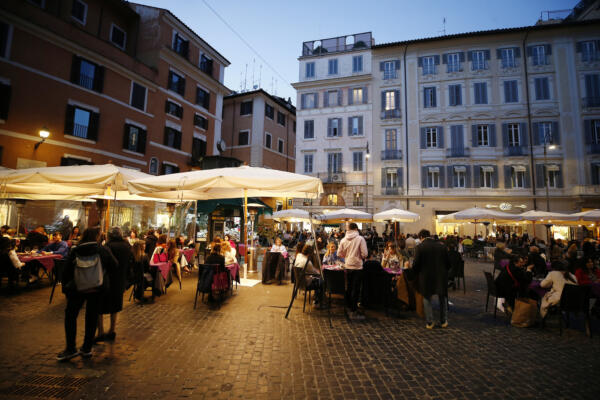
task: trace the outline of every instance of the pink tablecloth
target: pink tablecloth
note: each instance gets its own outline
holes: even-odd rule
[[[238,263],[233,263],[235,264],[230,264],[225,267],[229,270],[232,280],[237,281],[239,284],[239,271],[240,267]]]
[[[24,263],[36,260],[41,264],[48,273],[50,273],[54,267],[54,260],[64,258],[58,254],[52,254],[50,255],[19,255],[19,260]]]
[[[188,249],[186,250],[182,250],[182,253],[185,257],[188,263],[189,264],[193,264],[194,250],[195,249]]]
[[[389,273],[387,274],[397,275],[401,275],[403,272],[403,270],[401,269],[383,268],[385,272]]]
[[[162,275],[166,282],[167,279],[170,266],[170,263],[168,262],[159,262],[161,263],[150,264],[150,267],[158,268]]]
[[[342,271],[344,268],[342,266],[338,265],[323,265],[322,268],[327,270],[336,271]]]

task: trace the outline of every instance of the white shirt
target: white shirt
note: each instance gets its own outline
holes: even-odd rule
[[[225,265],[228,265],[237,263],[236,254],[236,250],[233,248],[231,248],[228,252],[224,254],[225,260]]]
[[[15,250],[13,249],[9,251],[9,256],[12,263],[15,268],[19,269],[26,264],[24,263],[22,263],[19,259]]]
[[[283,245],[278,246],[275,244],[273,244],[270,250],[272,252],[286,252],[286,247]]]

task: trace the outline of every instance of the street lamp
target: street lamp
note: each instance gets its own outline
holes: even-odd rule
[[[39,135],[42,139],[41,141],[35,144],[34,149],[35,150],[37,150],[40,145],[50,136],[50,132],[45,126],[39,131]]]
[[[369,143],[367,142],[366,148],[365,165],[365,207],[367,212],[369,211],[368,208],[368,161],[370,157],[369,147]]]
[[[547,160],[547,149],[554,150],[557,146],[553,144],[552,135],[550,131],[546,131],[544,135],[544,178],[545,182],[546,202],[546,211],[550,211],[549,187],[549,174]]]

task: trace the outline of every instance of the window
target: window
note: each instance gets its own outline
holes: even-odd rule
[[[353,152],[353,171],[357,172],[359,171],[363,171],[363,152]]]
[[[1,21],[0,22],[0,58],[9,58],[9,53],[10,45],[12,34],[12,30],[11,26]]]
[[[550,98],[549,87],[549,81],[547,77],[544,77],[540,78],[534,78],[535,94],[536,100],[549,100]]]
[[[110,40],[114,45],[123,50],[125,50],[126,46],[126,33],[125,31],[114,24],[112,24],[110,34]]]
[[[145,153],[146,139],[146,131],[139,127],[134,125],[129,124],[125,124],[124,134],[123,141],[123,148],[130,151],[143,154]]]
[[[593,144],[600,144],[600,120],[592,120],[588,122],[590,127],[590,143]]]
[[[480,168],[480,187],[485,188],[492,188],[493,186],[493,181],[494,171],[493,167],[489,167],[485,166]]]
[[[466,168],[464,167],[454,167],[454,175],[453,180],[455,189],[456,188],[465,188],[466,186]]]
[[[516,80],[512,80],[510,81],[504,81],[504,89],[505,103],[511,103],[518,102],[518,91],[517,82]]]
[[[327,205],[330,206],[337,206],[338,204],[338,198],[337,194],[328,194],[327,197]]]
[[[440,188],[440,171],[438,167],[430,167],[428,168],[427,177],[427,187],[430,188]]]
[[[185,39],[176,32],[174,32],[172,46],[173,50],[177,53],[185,58],[188,58],[189,46],[189,41]]]
[[[436,103],[436,88],[434,87],[425,87],[424,90],[424,108],[433,108],[437,106]]]
[[[182,118],[183,114],[183,107],[180,105],[169,100],[166,100],[165,111],[168,114],[178,118]]]
[[[163,143],[166,146],[177,149],[181,149],[181,138],[182,134],[181,131],[175,129],[170,127],[165,127]]]
[[[397,170],[395,169],[387,169],[385,173],[385,187],[388,188],[397,188],[398,186],[398,177]]]
[[[487,93],[487,83],[485,82],[476,82],[478,83],[474,83],[474,104],[488,104]]]
[[[146,101],[147,89],[143,86],[136,83],[137,82],[132,82],[131,93],[130,105],[145,112],[146,105]]]
[[[80,0],[73,0],[71,12],[71,17],[83,25],[87,24],[86,23],[87,13],[87,4],[84,2]]]
[[[457,106],[462,105],[461,87],[460,83],[455,85],[449,85],[449,105],[452,106]]]
[[[272,147],[272,135],[269,133],[265,133],[265,147],[268,147],[266,148],[271,149]]]
[[[305,120],[304,123],[304,139],[314,139],[314,120]]]
[[[516,66],[515,55],[515,49],[513,48],[505,48],[500,50],[501,66],[506,69],[507,68],[515,68]]]
[[[560,172],[558,166],[554,165],[550,165],[552,166],[548,166],[548,187],[551,188],[558,188],[559,186],[559,178]]]
[[[600,52],[598,48],[599,41],[587,41],[578,43],[579,49],[581,53],[581,62],[591,62],[600,60]]]
[[[313,173],[313,163],[314,155],[312,154],[305,154],[304,157],[304,173]]]
[[[477,146],[482,147],[486,147],[490,145],[489,129],[489,125],[478,125],[477,128]]]
[[[384,71],[383,78],[384,80],[388,80],[395,79],[397,78],[395,64],[397,64],[393,61],[385,61],[383,65],[383,73]]]
[[[282,139],[278,139],[278,152],[283,154],[284,152],[284,141]]]
[[[204,117],[201,115],[196,113],[194,116],[194,126],[198,127],[204,130],[207,130],[208,128],[208,120]]]
[[[286,124],[286,118],[284,113],[278,111],[277,114],[277,123],[280,125],[285,126]]]
[[[11,86],[7,84],[0,82],[0,122],[3,122],[7,120],[10,106]]]
[[[353,89],[352,90],[352,104],[360,104],[366,101],[363,96],[363,88],[355,88]]]
[[[341,119],[339,118],[331,118],[329,119],[328,120],[328,129],[327,136],[330,137],[340,137],[341,135]]]
[[[458,72],[462,71],[460,59],[460,54],[458,53],[450,53],[452,54],[447,54],[447,72],[449,73],[454,72]]]
[[[328,173],[338,173],[342,172],[342,153],[328,153]]]
[[[197,86],[196,91],[196,104],[199,105],[208,110],[210,106],[210,93],[207,91]]]
[[[332,90],[324,93],[324,107],[341,105],[341,91],[337,90]]]
[[[471,52],[472,64],[472,70],[476,71],[480,70],[484,70],[488,68],[486,58],[486,52],[484,51],[473,51]]]
[[[534,128],[537,124],[537,139],[534,144],[538,144],[542,145],[546,143],[551,144],[553,143],[556,144],[558,138],[553,137],[553,122],[539,122],[534,124]]]
[[[314,78],[315,74],[315,63],[313,62],[309,62],[304,65],[306,65],[305,76],[307,78]]]
[[[362,55],[360,56],[353,56],[353,73],[360,72],[362,72],[363,68],[363,59]]]
[[[240,131],[238,135],[238,145],[241,146],[245,146],[249,145],[249,132],[247,131]]]
[[[364,198],[363,193],[358,192],[353,194],[353,206],[358,207],[362,207],[364,204]]]
[[[240,115],[251,115],[253,111],[253,103],[251,99],[250,101],[246,101],[241,103],[240,108]]]
[[[273,120],[274,118],[274,107],[268,104],[265,104],[265,116],[270,119]]]
[[[363,134],[363,117],[361,116],[357,116],[355,117],[349,117],[349,136],[362,136]]]
[[[422,60],[423,75],[427,75],[436,74],[436,67],[435,60],[433,56],[429,56],[427,57],[423,57]]]
[[[201,54],[200,57],[199,67],[202,71],[211,76],[212,76],[213,68],[213,60],[208,57],[204,54]]]
[[[194,137],[192,143],[192,159],[196,161],[205,156],[206,156],[207,150],[207,144],[206,139],[197,137]]]
[[[600,74],[585,74],[585,88],[586,96],[584,102],[585,107],[600,107]]]
[[[542,65],[546,65],[548,64],[547,53],[549,54],[547,50],[549,49],[549,45],[536,45],[538,46],[534,46],[530,47],[531,51],[532,60],[532,64],[535,66]]]
[[[158,160],[156,157],[152,157],[150,160],[149,165],[149,173],[155,175],[159,174],[158,173]]]
[[[104,67],[99,66],[96,64],[82,58],[75,56],[73,58],[71,74],[71,82],[85,88],[99,92],[102,92],[104,76]]]
[[[330,75],[334,75],[338,74],[338,60],[336,59],[330,59],[328,62],[328,74]]]
[[[425,129],[426,141],[426,148],[436,148],[438,147],[438,143],[437,136],[438,135],[437,128],[427,128]]]
[[[318,106],[318,94],[316,93],[307,93],[301,95],[301,108],[304,109],[310,109],[317,108]]]
[[[175,165],[169,163],[163,162],[162,169],[162,174],[165,175],[176,173],[180,172],[179,171],[179,167]]]
[[[387,111],[396,109],[396,91],[387,91],[385,92],[384,93],[385,105],[384,110]]]
[[[67,108],[67,115],[65,127],[65,134],[80,138],[96,141],[97,140],[99,120],[99,114],[87,109],[78,106],[68,105]]]
[[[525,177],[526,172],[526,168],[522,166],[513,166],[512,168],[512,172],[511,183],[513,188],[525,188],[526,186],[525,182],[526,176]]]
[[[519,147],[520,145],[520,133],[519,124],[517,123],[511,123],[509,124],[508,125],[508,146],[511,147]]]
[[[396,150],[397,148],[397,133],[396,129],[387,129],[385,132],[385,150]]]
[[[167,89],[168,89],[177,93],[181,95],[182,96],[184,96],[185,90],[185,78],[178,74],[173,71],[169,71]]]

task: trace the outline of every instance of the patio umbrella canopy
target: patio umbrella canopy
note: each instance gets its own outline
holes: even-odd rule
[[[311,213],[305,210],[299,209],[289,209],[278,211],[273,213],[273,219],[283,222],[298,222],[317,223],[321,223],[317,218],[318,216],[313,214],[311,219]]]
[[[555,212],[551,212],[535,210],[531,210],[518,215],[525,221],[538,222],[548,222],[555,223],[563,221],[577,221],[579,218],[573,214],[566,214]]]
[[[345,208],[328,212],[316,217],[319,220],[331,223],[354,222],[372,222],[373,218],[371,214],[362,211]]]
[[[577,220],[583,221],[600,222],[600,209],[593,209],[595,210],[591,210],[573,214],[570,215],[577,217]]]
[[[483,208],[474,207],[450,214],[439,217],[440,222],[446,223],[457,222],[472,222],[479,223],[485,221],[519,221],[523,219],[519,215],[506,213],[499,211]]]
[[[389,210],[378,213],[373,215],[373,221],[378,222],[385,222],[389,221],[396,222],[414,222],[420,219],[419,214],[414,213],[404,210],[395,208]]]

